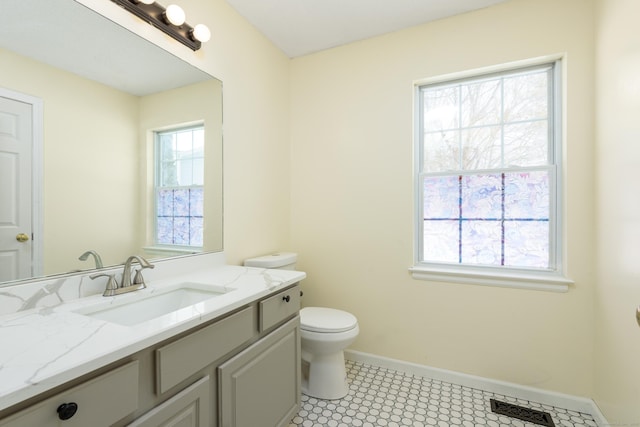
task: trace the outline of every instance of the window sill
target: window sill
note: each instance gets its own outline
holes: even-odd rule
[[[149,254],[161,255],[166,254],[185,254],[183,255],[201,253],[203,252],[201,248],[184,247],[160,246],[148,246],[143,248],[144,251]]]
[[[414,279],[442,282],[447,282],[488,286],[511,288],[557,292],[568,292],[570,284],[574,283],[572,280],[555,274],[533,273],[529,274],[518,272],[499,273],[475,270],[469,271],[462,271],[458,269],[439,267],[414,266],[409,269]]]

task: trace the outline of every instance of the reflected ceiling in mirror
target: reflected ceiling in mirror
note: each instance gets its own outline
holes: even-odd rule
[[[93,268],[93,257],[83,261],[78,259],[85,251],[94,250],[99,253],[105,266],[119,264],[131,254],[160,258],[190,252],[151,247],[150,235],[153,231],[153,130],[196,123],[204,123],[206,131],[205,218],[205,251],[222,251],[222,83],[216,79],[74,0],[3,0],[0,18],[0,62],[4,71],[0,75],[0,88],[41,99],[44,109],[42,146],[43,168],[41,181],[42,193],[41,208],[42,235],[33,237],[43,245],[42,258],[29,278]]]
[[[0,16],[0,46],[23,55],[134,95],[142,96],[211,79],[210,75],[176,57],[74,0],[2,0],[2,12]]]

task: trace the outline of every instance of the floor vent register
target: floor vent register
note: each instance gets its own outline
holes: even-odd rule
[[[503,415],[543,426],[551,427],[555,427],[555,425],[550,414],[549,413],[536,410],[492,399],[490,399],[491,409],[495,414]]]

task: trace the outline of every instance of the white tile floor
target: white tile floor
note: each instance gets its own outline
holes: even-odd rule
[[[321,400],[303,395],[301,408],[288,427],[338,427],[357,426],[368,427],[437,426],[441,427],[454,426],[479,426],[500,427],[504,426],[537,427],[539,425],[492,413],[489,398],[491,398],[549,413],[556,426],[566,427],[597,426],[591,415],[526,401],[471,388],[407,374],[358,362],[346,361],[350,390],[347,396],[340,400]]]

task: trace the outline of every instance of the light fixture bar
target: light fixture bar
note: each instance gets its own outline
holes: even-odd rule
[[[147,4],[133,0],[111,0],[115,3],[121,6],[141,19],[147,22],[195,51],[201,48],[201,42],[192,38],[193,28],[185,22],[181,25],[177,26],[167,22],[165,15],[166,9],[157,3]]]

